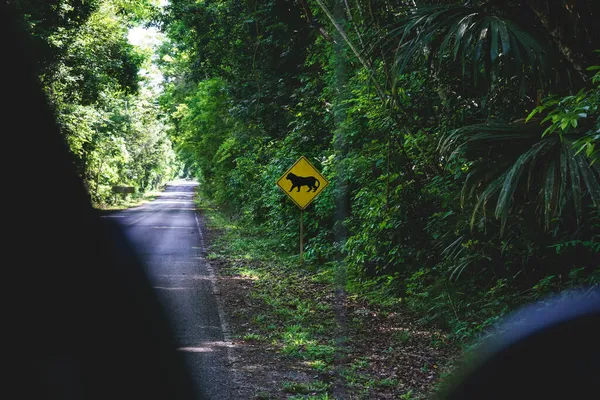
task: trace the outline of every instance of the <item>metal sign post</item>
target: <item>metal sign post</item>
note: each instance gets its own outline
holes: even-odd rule
[[[303,210],[301,210],[300,213],[300,265],[303,265],[304,261],[303,256],[303,242],[304,242],[303,238],[304,234],[303,223]]]

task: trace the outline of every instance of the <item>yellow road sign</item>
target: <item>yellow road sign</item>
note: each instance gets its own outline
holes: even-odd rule
[[[302,156],[287,170],[277,182],[277,186],[289,196],[299,208],[303,210],[313,201],[316,196],[322,192],[329,183],[309,161],[306,157]]]

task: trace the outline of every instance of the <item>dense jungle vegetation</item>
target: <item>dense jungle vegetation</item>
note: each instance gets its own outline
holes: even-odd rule
[[[171,123],[170,136],[189,173],[199,178],[205,193],[235,217],[273,233],[290,252],[297,251],[299,210],[273,184],[299,156],[306,155],[332,183],[304,214],[307,256],[311,265],[337,268],[346,290],[370,293],[380,299],[400,297],[426,321],[449,329],[460,338],[481,330],[520,304],[565,289],[600,283],[600,120],[600,30],[594,22],[600,12],[594,1],[381,1],[377,0],[219,1],[172,0],[160,20],[169,40],[161,47],[160,66],[166,77],[161,104]]]
[[[40,77],[95,204],[114,203],[113,185],[135,186],[140,193],[156,188],[176,176],[196,177],[205,194],[236,220],[270,232],[286,252],[297,252],[299,212],[274,183],[303,154],[332,182],[304,214],[307,268],[333,268],[345,289],[381,300],[399,298],[424,320],[464,338],[481,331],[517,306],[562,290],[600,284],[600,138],[600,6],[595,0],[424,1],[420,0],[173,0],[162,6],[149,0],[9,0],[21,13],[25,29],[31,31]],[[167,37],[156,53],[129,44],[128,29],[143,23],[159,27]],[[156,64],[164,75],[161,91],[139,72],[151,70]]]

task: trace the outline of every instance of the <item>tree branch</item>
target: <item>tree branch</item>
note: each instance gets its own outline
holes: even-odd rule
[[[308,22],[311,28],[316,29],[323,38],[329,42],[335,42],[331,36],[316,19],[313,14],[305,0],[298,0],[303,9]]]

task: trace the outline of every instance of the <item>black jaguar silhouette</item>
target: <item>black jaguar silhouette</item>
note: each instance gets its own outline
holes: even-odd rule
[[[288,191],[291,192],[295,188],[297,188],[297,192],[299,192],[302,186],[308,186],[309,190],[306,192],[316,191],[320,184],[319,180],[313,176],[303,177],[298,176],[292,173],[288,173],[286,179],[291,181],[292,185],[291,189]]]

